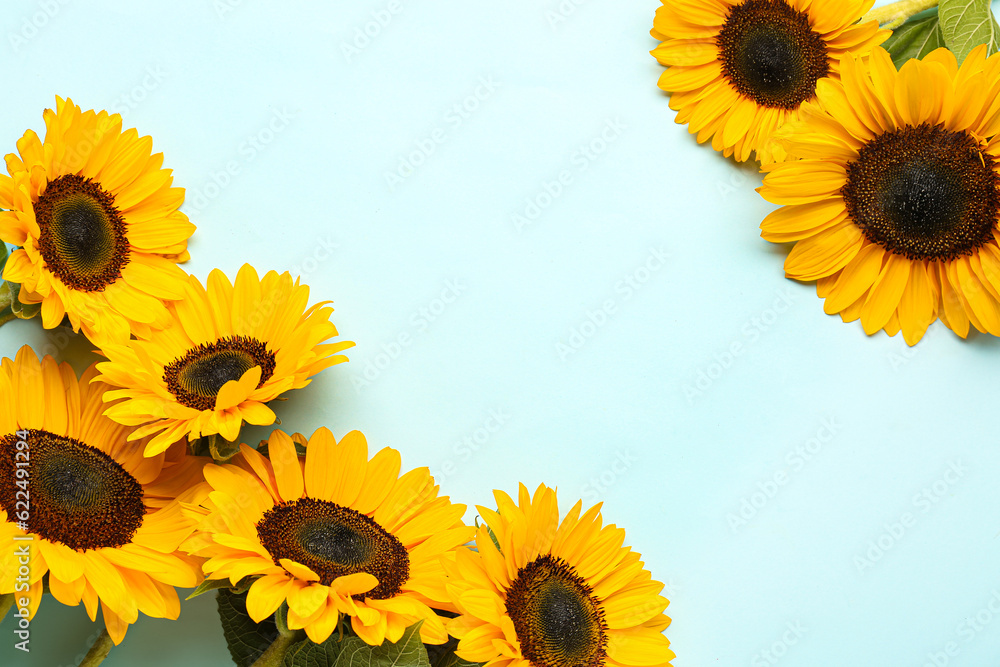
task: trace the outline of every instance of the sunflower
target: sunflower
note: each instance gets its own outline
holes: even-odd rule
[[[186,245],[195,228],[178,209],[184,198],[184,189],[171,187],[171,171],[162,169],[163,155],[151,155],[152,139],[131,129],[123,133],[120,115],[83,111],[70,100],[57,97],[56,110],[44,110],[46,133],[44,143],[30,130],[16,143],[20,155],[6,155],[9,176],[0,175],[0,217],[0,240],[22,247],[11,255],[2,274],[5,279],[22,285],[18,299],[23,303],[40,303],[44,328],[55,328],[67,316],[75,331],[81,331],[95,343],[127,340],[130,334],[164,326],[168,316],[162,300],[181,298],[185,274],[175,263],[188,260]]]
[[[653,580],[636,553],[622,544],[626,533],[613,525],[603,526],[598,504],[581,516],[582,502],[577,502],[560,525],[556,491],[541,484],[532,497],[522,484],[517,505],[506,493],[495,491],[498,511],[478,507],[485,524],[479,527],[476,539],[477,551],[461,549],[455,560],[446,564],[449,576],[447,591],[461,615],[449,622],[449,632],[460,640],[456,652],[461,659],[499,667],[628,667],[668,665],[675,656],[662,632],[671,621],[662,613],[669,602],[659,594],[664,584]]]
[[[39,358],[25,345],[13,361],[4,358],[0,367],[0,541],[5,547],[0,563],[0,595],[15,592],[28,598],[32,617],[41,601],[44,575],[53,598],[73,607],[82,601],[92,621],[100,606],[109,635],[118,645],[140,611],[151,617],[177,619],[181,607],[174,586],[191,587],[201,582],[200,560],[178,552],[179,544],[190,535],[195,523],[183,515],[180,501],[199,502],[208,492],[202,476],[202,458],[186,456],[183,444],[153,458],[143,458],[143,443],[126,442],[130,429],[102,417],[104,384],[92,381],[97,371],[91,366],[79,380],[68,363],[59,365],[50,357]],[[28,574],[21,567],[27,559]]]
[[[840,60],[846,52],[865,53],[892,35],[873,21],[857,24],[858,20],[872,7],[874,0],[662,0],[663,4],[657,11],[651,35],[662,43],[651,52],[661,64],[669,67],[659,78],[659,88],[671,94],[670,107],[677,111],[676,123],[687,123],[700,144],[711,138],[714,149],[743,162],[749,159],[753,151],[763,164],[785,159],[784,150],[770,141],[772,133],[787,122],[799,118],[802,103],[814,98],[819,81],[840,76]]]
[[[360,432],[350,432],[337,444],[329,430],[321,427],[309,438],[304,459],[297,455],[293,438],[279,430],[272,431],[267,447],[268,458],[244,444],[230,465],[209,465],[204,472],[213,490],[200,508],[190,510],[200,521],[198,532],[184,545],[190,552],[210,558],[203,567],[209,579],[228,579],[234,584],[245,577],[258,577],[247,592],[247,610],[254,622],[261,622],[287,601],[289,629],[303,629],[314,643],[326,641],[344,613],[349,616],[355,633],[369,645],[398,641],[406,628],[423,619],[420,636],[425,643],[443,644],[447,639],[444,623],[432,608],[448,609],[442,560],[471,538],[474,530],[461,522],[465,507],[440,496],[427,468],[415,469],[399,477],[400,455],[386,447],[369,460],[366,440]]]
[[[760,193],[769,202],[786,205],[767,216],[761,225],[763,238],[776,242],[797,241],[785,263],[786,276],[803,281],[815,280],[827,314],[839,313],[845,322],[859,319],[867,335],[883,329],[891,336],[900,331],[909,346],[920,340],[930,323],[938,319],[964,339],[971,326],[1000,336],[1000,140],[1000,55],[987,58],[985,45],[973,51],[959,69],[951,51],[938,49],[921,60],[910,60],[897,72],[886,52],[878,47],[867,62],[849,56],[843,60],[843,79],[820,85],[817,104],[806,109],[802,123],[779,138],[791,153],[802,160],[769,166]]]
[[[323,302],[306,309],[310,290],[286,273],[268,272],[261,280],[253,267],[244,264],[237,275],[234,286],[218,268],[209,275],[207,289],[192,275],[183,286],[184,299],[168,304],[170,319],[166,328],[145,339],[133,340],[123,345],[105,345],[102,351],[109,360],[98,364],[102,380],[120,388],[107,393],[106,400],[127,399],[109,408],[106,414],[122,424],[141,425],[131,437],[140,438],[159,432],[149,443],[147,455],[157,454],[182,437],[218,434],[234,442],[243,422],[265,426],[277,421],[274,412],[264,404],[286,391],[307,386],[310,377],[327,367],[348,360],[337,353],[352,346],[353,342],[322,343],[338,333],[329,318],[333,310]]]

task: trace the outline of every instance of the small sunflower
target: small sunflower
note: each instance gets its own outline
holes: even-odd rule
[[[132,340],[124,345],[105,345],[102,351],[110,361],[97,364],[103,381],[121,388],[107,393],[106,400],[127,399],[109,408],[106,414],[122,424],[141,425],[131,437],[140,438],[159,432],[147,447],[147,455],[156,454],[184,436],[219,435],[234,442],[243,422],[267,426],[277,421],[274,412],[264,404],[286,391],[306,386],[313,375],[330,366],[347,360],[340,352],[352,346],[353,342],[322,343],[338,333],[329,319],[333,309],[321,302],[306,309],[310,290],[286,273],[268,272],[261,280],[253,267],[244,264],[233,285],[219,269],[210,273],[206,289],[193,275],[185,282],[182,300],[170,303],[167,327],[146,339]]]
[[[877,47],[868,62],[848,56],[844,59],[842,80],[825,82],[818,89],[818,103],[807,108],[802,122],[781,137],[791,155],[805,159],[769,166],[760,193],[768,202],[785,205],[768,216],[761,225],[763,238],[774,242],[797,242],[784,264],[787,277],[805,281],[815,280],[827,314],[839,313],[845,322],[858,319],[869,336],[882,328],[891,336],[901,331],[908,345],[918,343],[930,323],[938,319],[964,339],[971,325],[980,331],[1000,336],[1000,111],[995,101],[1000,97],[1000,55],[987,58],[985,45],[973,51],[959,69],[952,52],[940,48],[920,60],[910,60],[897,72],[885,50]]]
[[[506,493],[495,491],[498,511],[478,507],[485,522],[476,535],[476,551],[461,549],[454,561],[445,564],[449,572],[448,593],[461,615],[449,622],[449,632],[460,640],[456,652],[461,659],[497,667],[642,667],[669,665],[674,656],[662,632],[671,621],[663,612],[669,602],[659,594],[664,585],[652,579],[636,552],[622,545],[626,533],[613,525],[603,526],[598,504],[581,516],[582,502],[577,502],[560,525],[556,491],[541,485],[532,497],[522,484],[517,505]]]
[[[465,507],[440,496],[426,467],[399,476],[400,455],[386,447],[369,460],[366,440],[360,432],[350,432],[337,444],[329,430],[320,428],[309,438],[304,459],[297,455],[293,438],[276,429],[268,440],[268,458],[244,444],[230,465],[209,465],[204,472],[213,490],[201,508],[189,510],[200,519],[199,530],[185,546],[190,552],[210,558],[203,566],[209,579],[228,579],[234,584],[244,577],[259,576],[246,595],[248,614],[259,623],[288,601],[288,628],[303,629],[314,643],[326,641],[343,614],[347,614],[357,635],[370,645],[398,641],[406,628],[423,619],[421,635],[423,642],[439,644],[448,640],[444,622],[432,608],[448,609],[442,560],[471,538],[474,530],[461,522]]]
[[[68,363],[59,365],[48,355],[41,360],[25,345],[13,361],[4,358],[0,367],[0,541],[5,547],[0,563],[0,594],[17,593],[29,598],[32,617],[41,601],[45,574],[50,592],[61,603],[76,607],[82,600],[92,621],[100,606],[109,635],[117,645],[140,612],[152,617],[177,619],[181,605],[174,587],[192,587],[201,581],[200,560],[178,552],[179,546],[191,533],[195,523],[183,515],[180,501],[199,502],[208,493],[202,475],[203,460],[185,455],[184,445],[152,458],[143,458],[143,443],[128,443],[129,429],[102,416],[104,384],[92,381],[97,371],[91,366],[79,380]],[[21,580],[20,554],[26,549],[30,553],[27,582]]]
[[[841,59],[846,52],[862,55],[891,36],[891,31],[879,30],[877,22],[856,23],[873,5],[874,0],[665,0],[657,11],[651,35],[662,43],[650,53],[668,68],[660,77],[658,87],[671,94],[670,107],[677,111],[676,123],[687,123],[700,144],[711,138],[713,149],[746,162],[754,151],[762,164],[785,159],[784,150],[770,141],[773,131],[799,116],[802,103],[814,99],[818,82],[839,76]]]
[[[0,240],[19,246],[4,267],[3,278],[21,284],[19,299],[22,303],[40,303],[44,328],[55,328],[67,315],[75,331],[81,331],[95,343],[127,340],[131,332],[143,332],[165,325],[168,314],[162,300],[180,299],[186,274],[175,263],[188,260],[187,243],[195,228],[178,209],[184,198],[184,189],[171,187],[171,171],[162,169],[163,155],[151,155],[152,139],[131,129],[123,133],[121,116],[91,110],[84,112],[70,100],[57,97],[56,110],[44,110],[46,133],[44,143],[29,129],[17,143],[18,153],[5,156],[9,176],[0,175],[0,215]]]

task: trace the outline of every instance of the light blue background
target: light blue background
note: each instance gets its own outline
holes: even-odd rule
[[[490,504],[492,487],[515,492],[517,483],[557,485],[566,510],[577,498],[604,502],[605,520],[621,525],[667,591],[676,666],[922,665],[954,641],[951,666],[999,665],[1000,609],[1000,496],[996,408],[1000,342],[982,334],[963,341],[937,323],[916,348],[825,315],[812,287],[783,279],[784,249],[760,240],[757,224],[772,208],[754,192],[760,176],[693,142],[655,85],[662,68],[646,53],[657,44],[647,35],[659,0],[582,0],[563,21],[553,22],[558,0],[499,2],[399,0],[398,11],[356,54],[344,50],[390,3],[386,0],[340,3],[220,0],[133,3],[7,2],[0,27],[6,90],[0,122],[0,152],[9,152],[26,128],[43,129],[41,113],[61,93],[87,108],[109,108],[153,140],[189,197],[184,208],[198,226],[187,269],[203,279],[216,266],[233,276],[242,262],[301,274],[317,299],[334,299],[336,325],[356,345],[349,363],[327,371],[277,409],[285,428],[307,432],[326,424],[338,435],[361,428],[373,446],[399,448],[407,467],[430,465],[446,493],[463,502]],[[108,667],[230,665],[210,595],[185,604],[179,622],[143,618],[105,662]],[[47,598],[33,626],[31,661],[12,650],[11,622],[0,625],[0,664],[75,665],[101,625]],[[0,354],[11,356],[23,342],[81,363],[88,345],[78,340],[63,349],[34,322],[15,322],[0,330]],[[913,521],[869,569],[856,564],[866,553],[907,512]],[[394,188],[385,177],[435,136],[434,152]],[[540,196],[545,209],[519,230],[511,218]],[[744,525],[732,526],[745,501],[759,505]],[[794,452],[810,445],[809,461]],[[593,158],[578,151],[593,142]]]

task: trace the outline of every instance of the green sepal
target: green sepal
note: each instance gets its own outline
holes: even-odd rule
[[[18,299],[20,291],[20,284],[0,279],[0,325],[15,318],[20,319],[30,319],[40,314],[41,304],[22,304]],[[6,246],[0,241],[0,275],[9,256]]]
[[[498,539],[492,529],[488,524],[484,524],[486,528],[488,534],[491,540],[498,551],[502,554],[502,549]],[[479,526],[478,517],[477,516],[476,523],[477,529]]]
[[[40,314],[41,305],[40,303],[30,304],[23,304],[16,300],[11,306],[11,310],[15,317],[25,320],[34,318]]]
[[[236,455],[239,451],[240,442],[238,437],[233,441],[229,441],[217,433],[207,436],[210,455],[216,463],[226,463]]]
[[[269,457],[268,441],[262,440],[259,444],[257,450],[262,456]],[[306,456],[306,447],[302,443],[294,442],[294,446],[296,451],[297,456],[302,457]]]
[[[231,587],[230,591],[238,595],[245,595],[255,581],[261,577],[256,575],[245,577],[238,581],[235,587]]]
[[[234,663],[239,667],[251,667],[278,637],[279,633],[272,616],[257,624],[248,616],[246,609],[246,594],[236,594],[223,587],[217,593],[217,601],[219,614],[225,639]]]
[[[188,448],[191,455],[198,456],[209,456],[217,463],[226,463],[239,452],[239,446],[240,442],[239,437],[233,441],[229,441],[218,434],[212,434],[190,440]]]
[[[336,632],[321,644],[315,644],[307,639],[291,645],[285,655],[281,667],[430,667],[427,651],[420,637],[420,630],[423,620],[405,630],[400,640],[394,643],[385,642],[377,647],[370,646],[357,636],[351,635],[341,636]]]

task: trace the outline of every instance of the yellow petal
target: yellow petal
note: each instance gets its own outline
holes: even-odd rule
[[[246,600],[247,614],[258,624],[276,611],[286,599],[287,595],[293,587],[294,581],[284,576],[276,575],[266,575],[253,583],[248,592]]]
[[[865,331],[870,335],[881,329],[887,324],[897,308],[906,286],[910,270],[911,261],[901,256],[890,254],[878,278],[872,288],[862,310],[861,319]]]
[[[284,501],[296,500],[302,497],[304,492],[304,483],[301,465],[292,440],[288,435],[279,430],[274,430],[268,441],[269,457],[273,468],[278,491]]]
[[[242,374],[240,380],[228,380],[219,391],[216,397],[215,410],[226,410],[236,406],[248,398],[251,393],[256,389],[261,377],[262,371],[261,366],[253,366]]]
[[[609,630],[607,652],[609,657],[619,664],[631,666],[662,665],[670,661],[675,656],[669,648],[670,643],[665,636],[658,632],[643,628],[622,630]]]

